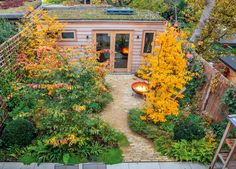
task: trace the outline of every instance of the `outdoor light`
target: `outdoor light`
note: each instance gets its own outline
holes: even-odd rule
[[[138,34],[137,39],[140,39],[139,35]]]

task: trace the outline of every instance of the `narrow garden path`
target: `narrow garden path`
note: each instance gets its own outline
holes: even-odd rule
[[[132,75],[108,75],[106,78],[107,82],[111,85],[113,98],[114,100],[105,108],[101,114],[103,119],[107,122],[113,127],[125,134],[130,144],[129,146],[123,149],[124,157],[124,162],[145,161],[168,161],[168,158],[162,156],[155,152],[152,142],[132,132],[128,125],[128,110],[134,108],[141,107],[143,103],[143,99],[133,93],[131,87],[130,87],[132,83],[139,79]]]

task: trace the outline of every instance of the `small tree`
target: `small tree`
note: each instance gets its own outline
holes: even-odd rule
[[[187,81],[191,79],[189,75],[189,71],[186,70],[187,66],[187,62],[184,56],[182,48],[184,42],[183,37],[183,33],[179,32],[174,28],[168,28],[166,32],[162,33],[158,33],[155,40],[155,44],[153,53],[148,55],[144,58],[145,64],[141,66],[139,73],[144,79],[148,80],[149,84],[149,89],[146,95],[144,110],[145,110],[145,115],[141,118],[144,120],[150,120],[154,122],[154,123],[166,121],[166,116],[171,115],[178,115],[178,101],[174,98],[180,98],[184,96],[180,93]]]
[[[57,44],[59,35],[63,31],[64,25],[64,24],[58,22],[56,18],[57,17],[52,17],[48,15],[47,11],[44,11],[40,10],[35,12],[33,11],[31,16],[29,17],[25,17],[24,20],[23,24],[19,24],[19,27],[23,30],[21,34],[21,35],[24,40],[21,46],[21,51],[30,58],[34,58],[37,56],[36,49],[47,46],[47,48],[53,48]]]

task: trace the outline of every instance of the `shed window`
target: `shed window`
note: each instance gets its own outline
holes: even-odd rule
[[[62,32],[61,35],[61,39],[64,40],[75,40],[76,39],[75,36],[75,31],[64,31],[66,32]]]
[[[152,51],[152,43],[154,39],[154,32],[145,32],[144,35],[144,42],[143,49],[143,53],[151,53]]]
[[[79,0],[79,3],[82,4],[90,4],[91,3],[90,0]]]

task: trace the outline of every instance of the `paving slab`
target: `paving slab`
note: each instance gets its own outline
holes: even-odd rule
[[[205,166],[201,164],[195,163],[190,163],[191,169],[208,169],[208,166]]]
[[[129,169],[129,164],[127,163],[121,163],[121,164],[107,165],[107,169]]]
[[[82,165],[82,169],[106,169],[106,164],[100,163],[86,163]]]
[[[149,164],[149,162],[147,163],[143,162],[145,163],[129,163],[129,169],[160,169],[160,167],[158,163],[154,163],[150,162]]]
[[[0,162],[0,169],[3,169],[4,163]]]
[[[29,165],[23,165],[19,168],[22,169],[34,169],[37,164],[35,163],[33,163]]]
[[[161,169],[191,169],[191,167],[189,163],[184,163],[180,162],[182,163],[176,162],[159,162],[160,168]]]
[[[3,169],[20,169],[23,165],[23,163],[13,162],[5,162],[3,166]]]
[[[57,164],[53,163],[41,163],[43,164],[36,165],[34,169],[54,169],[54,166]]]

